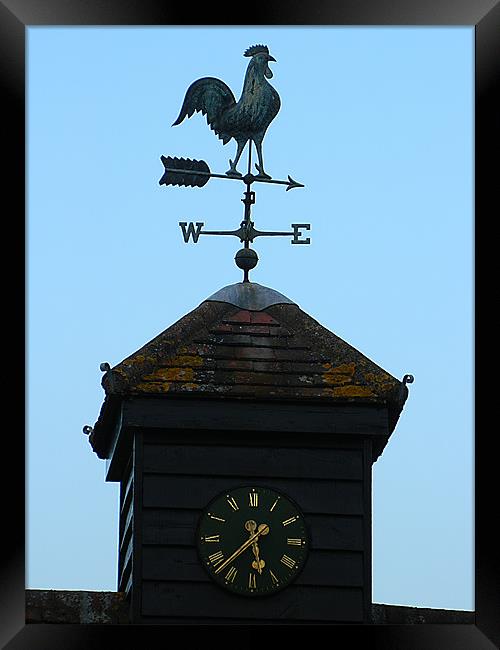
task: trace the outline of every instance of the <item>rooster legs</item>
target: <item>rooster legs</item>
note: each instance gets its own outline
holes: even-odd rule
[[[262,151],[262,140],[258,141],[254,141],[257,151],[259,161],[258,165],[256,162],[255,166],[259,173],[258,177],[263,178],[270,179],[271,177],[264,171],[264,167]]]
[[[226,171],[226,175],[231,176],[241,177],[242,175],[236,168],[244,148],[246,144],[247,140],[237,140],[237,149],[235,161],[229,160],[230,165],[230,169]]]

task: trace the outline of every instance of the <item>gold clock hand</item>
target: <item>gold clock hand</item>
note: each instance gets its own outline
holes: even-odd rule
[[[262,569],[265,565],[265,561],[260,559],[259,558],[259,547],[255,541],[254,551],[254,555],[256,555],[256,561],[252,563],[252,567],[257,569],[261,575]],[[263,536],[269,534],[269,526],[266,524],[260,524],[258,528]]]
[[[264,560],[259,558],[259,550],[257,545],[255,548],[254,546],[254,554],[256,559],[252,562],[252,567],[257,570],[260,574],[262,574],[262,570],[265,566],[265,562]]]
[[[252,544],[252,549],[255,559],[252,563],[252,567],[257,570],[258,570],[259,574],[262,574],[262,569],[265,565],[264,561],[260,559],[259,554],[259,547],[256,539]],[[250,520],[245,523],[245,529],[252,535],[254,532],[257,525],[255,521]]]
[[[260,524],[256,532],[252,535],[221,564],[217,568],[214,573],[217,574],[221,572],[225,567],[248,548],[252,545],[253,541],[257,539],[261,535],[265,535],[269,532],[269,528],[268,524]]]
[[[252,535],[257,527],[257,525],[255,521],[253,520],[248,520],[245,524],[244,526],[247,531],[251,533],[249,534]]]

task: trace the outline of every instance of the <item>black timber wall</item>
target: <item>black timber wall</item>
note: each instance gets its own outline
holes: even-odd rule
[[[152,623],[250,623],[329,622],[361,623],[370,621],[371,595],[371,442],[362,439],[340,440],[321,446],[311,443],[286,443],[257,434],[245,436],[246,443],[200,444],[199,440],[188,443],[189,436],[144,432],[135,434],[130,472],[126,472],[122,481],[120,532],[119,589],[131,594],[131,622]],[[307,563],[295,582],[282,592],[264,598],[247,598],[228,593],[212,582],[198,560],[195,533],[201,511],[213,497],[222,491],[240,485],[265,485],[288,494],[302,508],[308,525],[311,539],[311,550]]]

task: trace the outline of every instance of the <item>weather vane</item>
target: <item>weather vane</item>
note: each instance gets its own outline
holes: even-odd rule
[[[288,180],[274,180],[264,169],[262,142],[268,127],[279,111],[281,103],[278,93],[268,81],[273,75],[268,62],[276,62],[265,45],[255,45],[248,48],[243,55],[251,59],[247,68],[241,97],[238,102],[225,82],[213,77],[204,77],[193,82],[187,91],[178,117],[172,126],[179,125],[186,117],[191,117],[195,111],[206,115],[208,125],[226,145],[233,137],[238,145],[234,162],[229,160],[230,168],[223,174],[212,173],[204,160],[161,156],[165,171],[158,184],[197,187],[202,187],[212,178],[240,180],[246,184],[243,201],[245,207],[243,220],[238,229],[230,231],[208,231],[203,229],[204,222],[179,222],[185,244],[191,239],[197,244],[200,235],[236,235],[245,246],[235,254],[235,263],[244,273],[244,282],[249,282],[248,273],[258,263],[258,255],[249,247],[257,236],[292,236],[291,244],[310,244],[310,238],[303,237],[302,230],[310,230],[310,224],[291,224],[292,232],[261,231],[256,229],[251,218],[251,207],[255,202],[255,192],[250,189],[253,182],[260,182],[285,185],[287,191],[296,187],[305,187],[288,176]],[[248,142],[248,169],[245,175],[238,171],[237,166]],[[258,160],[255,164],[258,174],[251,174],[252,142],[256,148]]]

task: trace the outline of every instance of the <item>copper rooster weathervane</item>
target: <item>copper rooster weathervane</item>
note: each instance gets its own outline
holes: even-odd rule
[[[204,160],[161,156],[165,171],[158,184],[198,187],[204,186],[210,178],[242,180],[246,185],[243,202],[245,206],[244,218],[237,230],[227,231],[203,231],[204,222],[179,222],[185,243],[191,238],[196,244],[200,235],[235,235],[244,243],[244,248],[237,252],[235,259],[237,266],[244,271],[244,282],[248,282],[248,272],[258,263],[258,256],[249,246],[257,236],[292,236],[291,244],[309,244],[311,239],[302,237],[302,230],[310,230],[310,224],[291,224],[292,232],[260,231],[254,228],[254,223],[250,218],[251,207],[255,202],[255,192],[250,190],[251,183],[258,182],[286,185],[286,190],[304,186],[288,176],[288,180],[274,180],[264,169],[262,142],[268,127],[279,111],[281,103],[278,93],[267,80],[273,76],[268,62],[276,62],[266,45],[253,45],[243,55],[250,58],[240,99],[236,100],[230,88],[222,81],[213,77],[200,78],[191,84],[187,91],[178,117],[172,126],[178,126],[186,117],[191,117],[195,111],[206,115],[208,125],[226,145],[233,137],[238,145],[234,162],[229,160],[230,168],[223,174],[212,173]],[[248,142],[248,172],[244,175],[238,171],[237,166]],[[258,174],[251,174],[252,142],[256,148],[258,160],[255,164]]]

